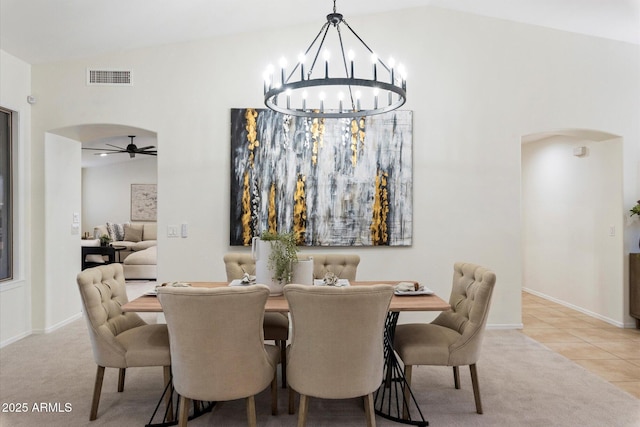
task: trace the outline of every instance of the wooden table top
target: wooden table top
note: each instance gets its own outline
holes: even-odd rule
[[[445,311],[450,309],[450,305],[438,296],[434,294],[432,295],[400,296],[394,295],[390,304],[390,311]],[[129,302],[122,306],[123,312],[162,312],[162,308],[159,301],[156,296],[142,296]],[[265,312],[288,312],[289,308],[288,303],[283,294],[279,296],[270,296],[267,301],[265,308]],[[228,286],[228,282],[190,282],[191,286],[196,287],[221,287]],[[356,281],[351,283],[352,286],[363,286],[377,284],[388,284],[395,285],[399,281]]]

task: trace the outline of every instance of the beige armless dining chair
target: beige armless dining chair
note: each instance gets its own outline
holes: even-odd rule
[[[114,263],[87,269],[76,275],[83,306],[84,316],[87,322],[95,362],[98,365],[89,420],[96,420],[104,375],[106,367],[119,369],[118,393],[123,391],[126,369],[132,367],[163,366],[165,386],[169,383],[171,375],[170,368],[171,363],[167,327],[163,324],[148,324],[135,313],[121,311],[121,306],[128,302],[122,264]]]
[[[292,284],[284,287],[284,294],[289,304],[293,327],[292,339],[289,348],[287,365],[290,399],[290,413],[293,403],[294,391],[300,394],[298,426],[305,426],[310,397],[328,399],[343,399],[363,396],[365,400],[365,411],[368,426],[375,426],[375,416],[373,394],[382,383],[384,359],[383,352],[383,337],[385,321],[393,292],[393,287],[388,285],[360,286],[356,287],[308,286]]]
[[[280,349],[281,354],[280,359],[282,374],[282,387],[286,388],[286,343],[289,336],[289,320],[287,314],[283,313],[265,313],[263,325],[264,333],[264,339],[268,341],[273,340]],[[245,272],[251,275],[255,275],[255,262],[250,253],[235,252],[224,254],[224,259],[227,278],[228,282],[242,278]]]
[[[256,426],[255,396],[271,384],[272,414],[277,414],[277,382],[276,369],[279,359],[278,347],[264,344],[262,324],[265,305],[270,290],[262,284],[243,287],[202,288],[190,287],[163,287],[158,289],[158,297],[163,309],[169,332],[174,389],[180,395],[179,416],[179,426],[186,427],[190,400],[205,401],[226,401],[246,398],[248,426]]]
[[[452,309],[442,313],[429,324],[406,324],[397,326],[393,346],[405,365],[405,375],[408,385],[411,381],[412,369],[413,365],[433,365],[453,367],[455,389],[460,389],[459,366],[469,365],[477,413],[483,414],[476,366],[479,356],[496,276],[492,271],[474,264],[457,262],[454,266],[453,283],[449,303]]]
[[[357,269],[360,262],[360,258],[358,255],[350,254],[339,254],[305,254],[305,256],[312,257],[314,261],[314,279],[321,279],[325,277],[326,273],[330,272],[335,274],[339,279],[347,279],[352,282],[356,280]]]
[[[328,271],[332,272],[339,278],[355,281],[357,269],[360,259],[359,255],[339,254],[305,254],[305,256],[312,257],[314,261],[314,278],[323,278]],[[286,344],[289,337],[289,320],[287,315],[282,313],[265,313],[264,322],[264,334],[265,340],[273,340],[279,346],[281,353],[280,357],[281,369],[282,387],[285,388],[287,383],[286,374]],[[224,259],[227,278],[229,282],[243,277],[244,273],[255,275],[255,262],[250,253],[232,252],[224,255]]]

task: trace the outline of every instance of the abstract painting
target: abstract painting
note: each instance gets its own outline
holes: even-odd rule
[[[157,221],[157,188],[156,184],[131,184],[131,221]]]
[[[352,119],[314,119],[290,116],[264,109],[231,109],[230,245],[251,245],[251,239],[265,231],[295,233],[298,244],[302,246],[410,246],[412,242],[412,112],[404,110],[390,112],[374,116]]]

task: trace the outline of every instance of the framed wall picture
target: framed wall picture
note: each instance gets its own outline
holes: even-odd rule
[[[157,184],[131,184],[131,221],[157,221]]]
[[[231,109],[230,226],[230,245],[250,245],[252,236],[259,236],[263,231],[294,232],[299,246],[410,246],[412,242],[412,111],[402,110],[356,119],[316,119],[288,116],[265,109]]]

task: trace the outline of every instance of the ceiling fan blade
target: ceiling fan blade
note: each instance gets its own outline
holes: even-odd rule
[[[137,148],[138,153],[139,151],[148,150],[156,147],[154,146],[147,146],[145,147]]]
[[[125,148],[117,146],[116,146],[112,144],[107,143],[106,145],[117,148],[118,150],[122,150],[126,151]]]
[[[117,150],[101,148],[81,148],[84,150],[92,150],[106,152],[121,152],[121,150]]]
[[[122,151],[117,151],[113,150],[115,151],[103,151],[99,153],[95,153],[93,154],[99,156],[103,155],[107,155],[118,154],[127,153]]]

